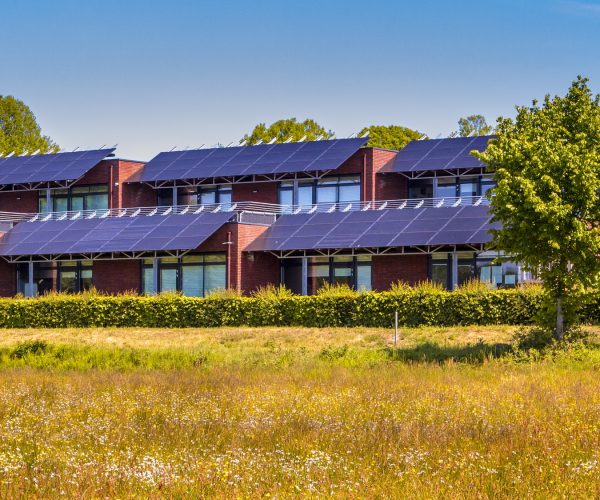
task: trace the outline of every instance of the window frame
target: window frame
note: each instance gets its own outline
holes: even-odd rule
[[[58,212],[65,210],[55,210],[56,206],[56,200],[67,200],[67,211],[74,211],[73,206],[73,198],[82,198],[83,202],[83,208],[76,209],[75,211],[84,210],[105,210],[110,208],[110,195],[108,183],[95,183],[97,184],[74,185],[68,188],[54,189],[50,189],[50,201],[52,205],[52,210],[48,210],[47,205],[45,212],[43,210],[42,204],[45,204],[47,199],[47,190],[38,190],[38,211],[41,213]],[[89,208],[88,203],[88,196],[96,196],[99,195],[106,195],[106,208]],[[87,189],[84,191],[81,189]]]

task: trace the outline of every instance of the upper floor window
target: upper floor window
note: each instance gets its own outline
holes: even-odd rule
[[[324,177],[318,180],[281,181],[279,185],[279,203],[285,205],[298,205],[302,206],[325,203],[361,202],[361,181],[359,175],[345,175],[341,176],[336,176]]]
[[[486,194],[495,184],[491,176],[463,176],[461,177],[442,177],[426,179],[415,179],[409,181],[409,199],[434,198],[439,198],[478,197]]]
[[[65,189],[58,189],[50,190],[50,207],[48,207],[47,191],[43,190],[38,192],[39,208],[39,212],[53,212],[68,211],[91,210],[99,210],[108,209],[109,204],[108,191],[108,185],[104,184],[98,184],[96,185],[75,186]]]
[[[221,204],[232,204],[232,188],[231,184],[222,184],[220,185],[205,185],[197,187],[177,187],[177,205]],[[173,187],[157,189],[157,206],[173,206]]]

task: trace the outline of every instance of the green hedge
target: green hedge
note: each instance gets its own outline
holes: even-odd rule
[[[398,310],[400,326],[430,325],[435,326],[504,324],[529,324],[539,310],[543,300],[541,290],[535,287],[510,290],[484,291],[456,291],[452,292],[416,289],[393,292],[283,297],[279,298],[241,297],[226,298],[216,297],[202,299],[171,295],[149,297],[129,295],[107,296],[93,294],[73,295],[53,295],[32,299],[18,298],[0,299],[0,328],[41,327],[51,328],[66,327],[184,327],[253,326],[306,326],[310,327],[357,326],[389,327],[393,325],[394,310]],[[584,322],[600,324],[600,293],[582,295],[580,314]]]

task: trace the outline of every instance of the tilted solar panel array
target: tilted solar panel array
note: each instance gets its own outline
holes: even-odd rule
[[[490,241],[489,229],[499,227],[490,222],[491,217],[486,206],[465,206],[453,208],[395,209],[289,215],[281,216],[264,234],[251,244],[248,250],[255,251],[299,250],[316,249],[397,247],[454,244],[482,244]]]
[[[494,136],[479,136],[475,137],[463,137],[413,141],[397,153],[394,163],[390,166],[389,171],[398,172],[432,171],[439,170],[465,168],[475,168],[484,166],[481,162],[469,153],[474,150],[483,151],[487,148],[488,141]]]
[[[141,177],[141,181],[153,181],[221,177],[248,175],[303,172],[335,169],[354,154],[359,148],[367,143],[368,138],[357,138],[277,144],[204,149],[160,153],[145,166]]]
[[[210,213],[158,216],[116,217],[37,222],[24,222],[17,225],[0,239],[0,255],[7,256],[32,255],[46,255],[114,252],[191,250],[196,248],[224,224],[232,218],[232,213]]]
[[[74,180],[78,179],[105,158],[114,152],[114,148],[105,149],[25,156],[16,156],[5,158],[0,158],[0,185],[25,184],[30,183]]]

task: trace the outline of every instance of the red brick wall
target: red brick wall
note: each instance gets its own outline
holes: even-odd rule
[[[374,256],[372,263],[372,281],[373,289],[380,291],[389,289],[390,285],[395,282],[400,281],[408,282],[410,284],[415,284],[428,278],[428,259],[427,255],[397,255],[393,256]]]
[[[139,293],[141,286],[141,265],[139,259],[131,259],[133,260],[93,261],[93,278],[94,286],[100,291],[111,294],[116,294],[127,291],[133,291]]]
[[[38,213],[38,191],[24,191],[22,192],[0,192],[0,211],[22,212],[27,213]]]
[[[16,264],[11,264],[0,258],[0,296],[5,297],[13,296],[16,292]]]
[[[234,184],[232,188],[232,201],[236,202],[241,201],[253,201],[267,203],[278,203],[277,182],[262,182],[260,183],[250,183]]]

